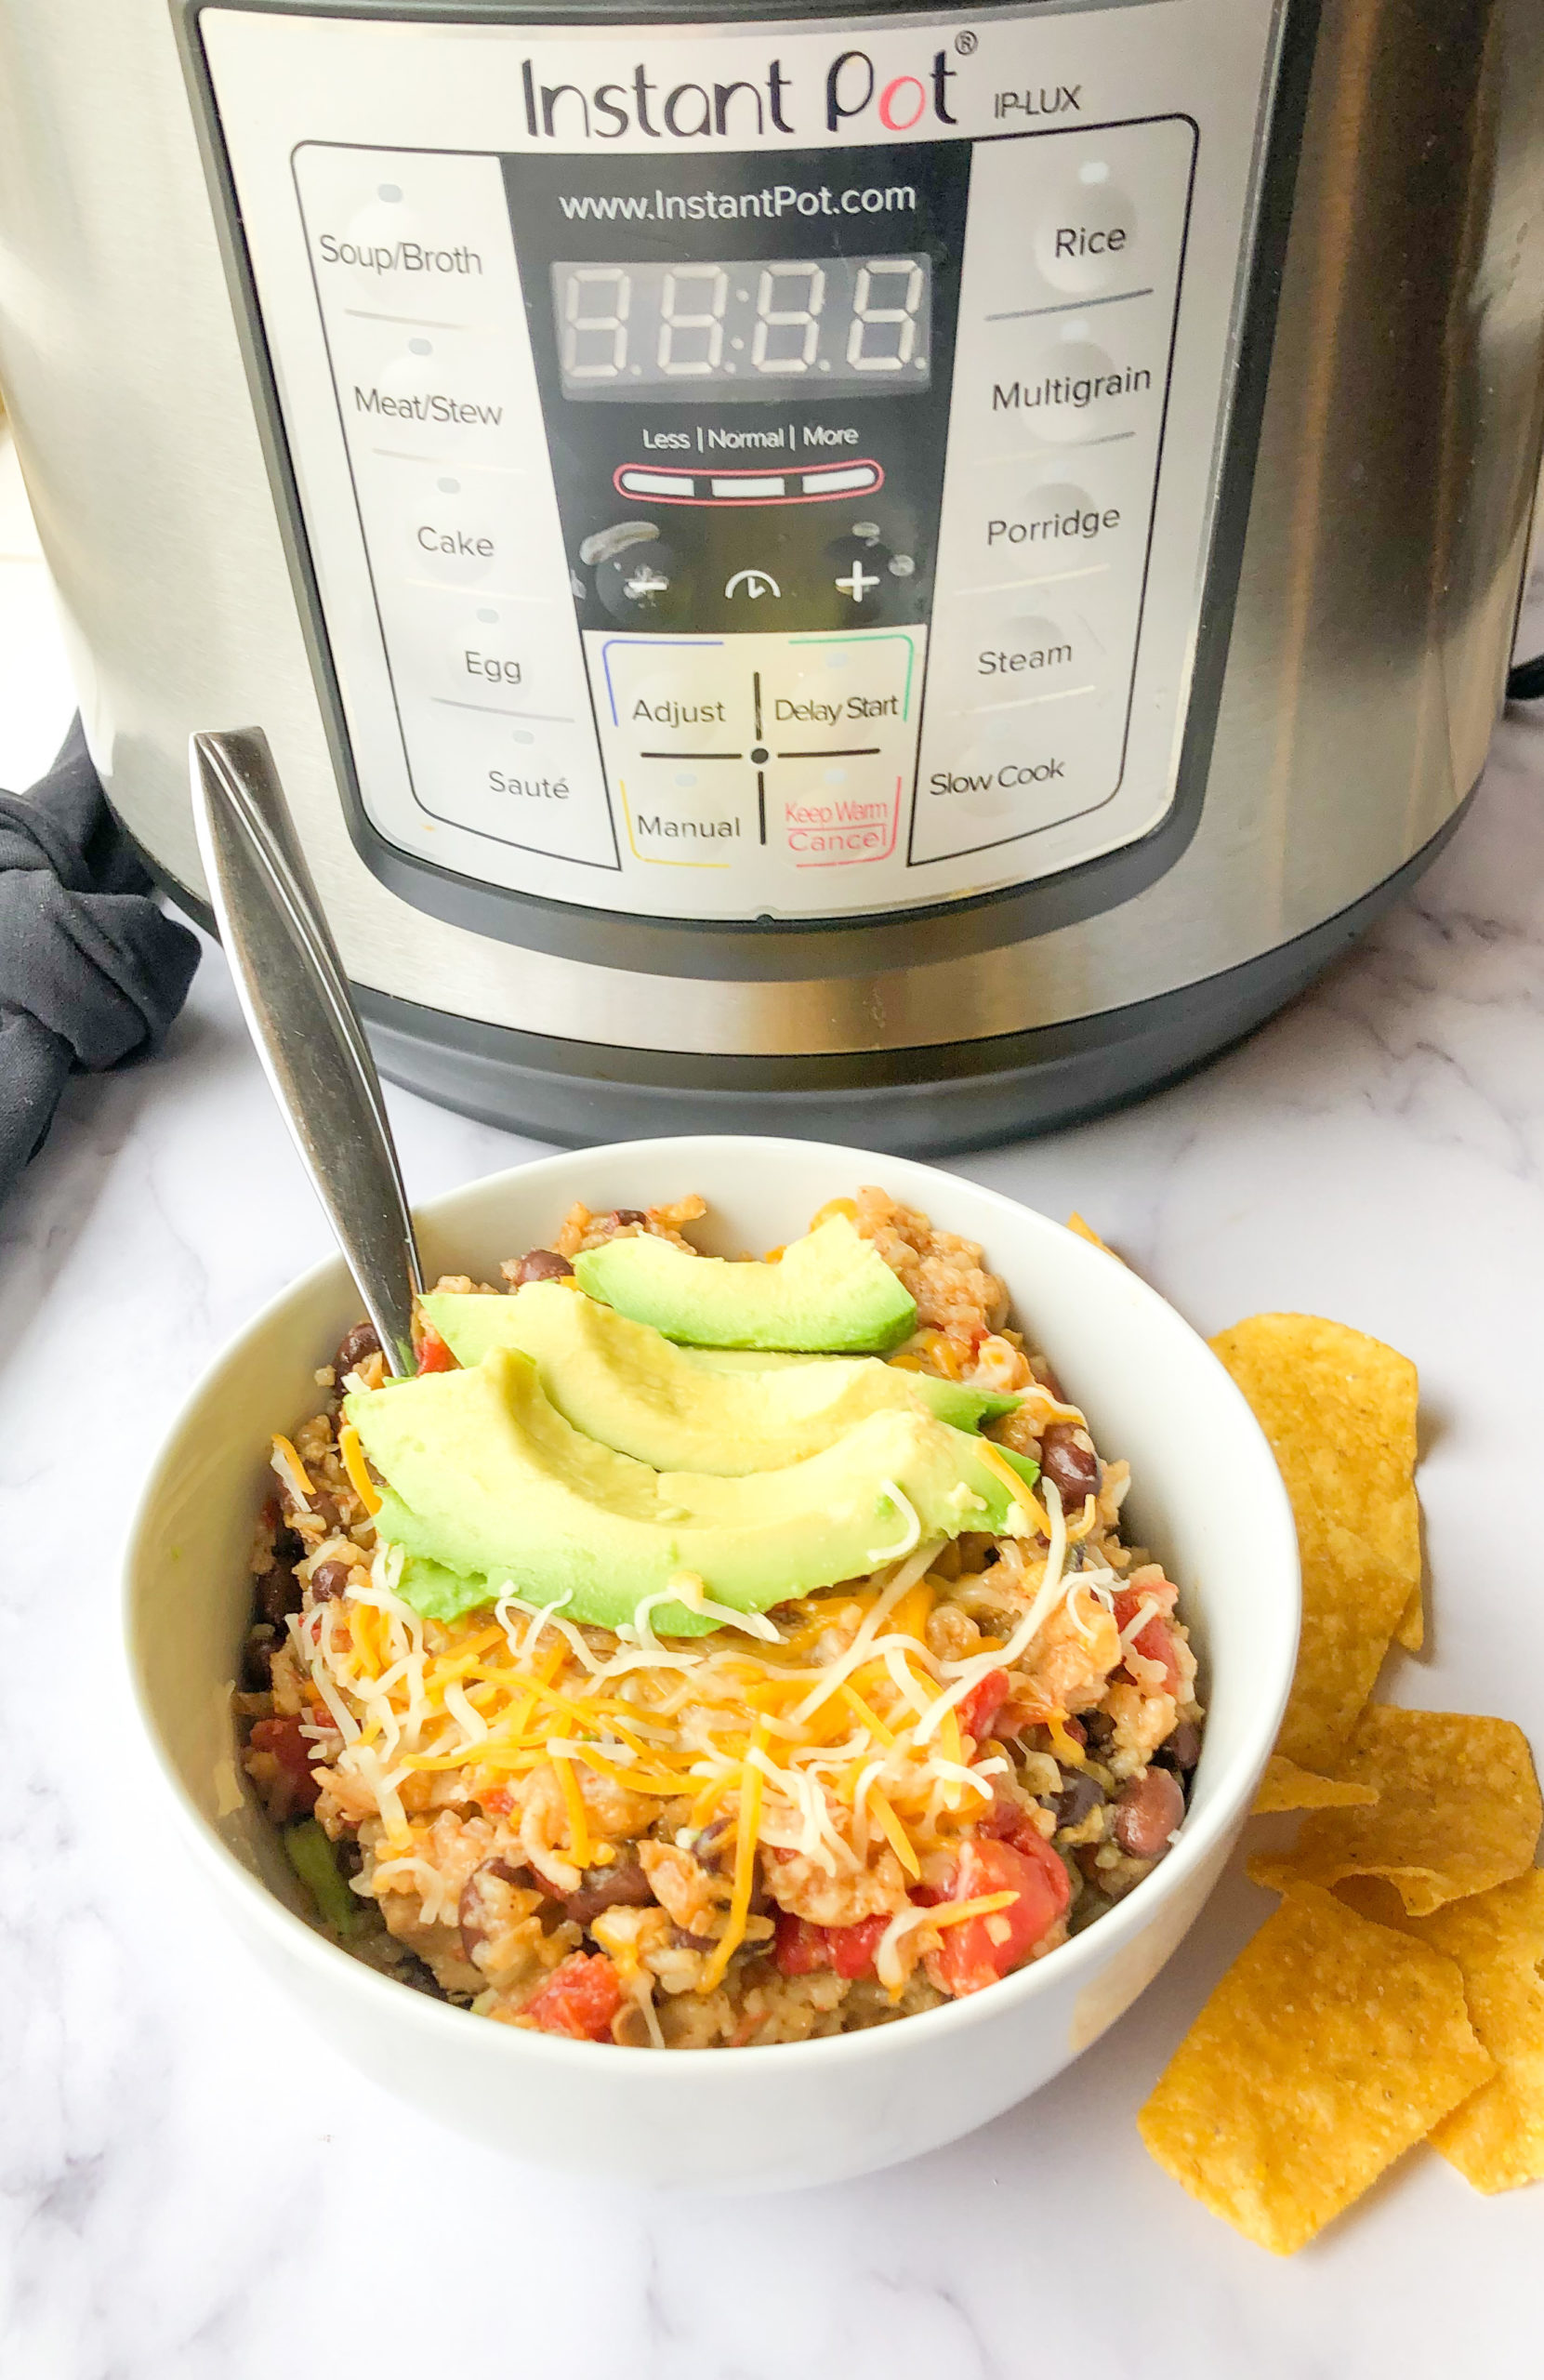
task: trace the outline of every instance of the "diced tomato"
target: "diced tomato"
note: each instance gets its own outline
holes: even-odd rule
[[[1017,1844],[976,1837],[962,1845],[951,1899],[957,1902],[1004,1891],[1013,1891],[1019,1897],[995,1915],[966,1920],[943,1930],[940,1949],[928,1958],[929,1972],[935,1983],[955,1996],[964,1996],[991,1985],[1020,1964],[1065,1911],[1071,1897],[1070,1881],[1062,1861],[1049,1844],[1026,1832]]]
[[[1007,1670],[994,1669],[980,1679],[962,1699],[956,1710],[961,1730],[979,1743],[985,1739],[1010,1690],[1010,1682]]]
[[[879,1914],[849,1925],[830,1926],[825,1929],[831,1964],[838,1976],[850,1981],[871,1974],[879,1942],[890,1922],[889,1916]]]
[[[417,1349],[418,1369],[420,1374],[435,1373],[459,1368],[450,1347],[431,1325],[424,1324]]]
[[[613,1962],[604,1955],[575,1952],[563,1961],[521,2012],[537,2030],[578,2040],[599,2041],[609,2037],[611,2025],[624,1997],[620,1978]]]
[[[842,1979],[855,1980],[872,1973],[878,1946],[890,1921],[883,1913],[849,1925],[821,1925],[781,1911],[778,1915],[774,1955],[780,1973],[790,1977],[831,1968]]]
[[[488,1816],[498,1817],[508,1816],[512,1806],[512,1798],[507,1786],[495,1785],[481,1792],[477,1797],[480,1806]]]
[[[1042,1839],[1035,1824],[1032,1812],[1008,1793],[998,1791],[992,1805],[976,1822],[976,1838],[992,1838],[1006,1842],[1020,1849],[1027,1849],[1027,1857],[1034,1858]],[[951,1882],[949,1891],[936,1895],[938,1899],[965,1897],[955,1892]]]
[[[282,1771],[292,1810],[308,1813],[314,1808],[321,1786],[311,1765],[311,1740],[301,1733],[302,1723],[298,1717],[284,1715],[258,1720],[253,1726],[249,1740],[251,1750],[271,1755]]]
[[[1180,1672],[1173,1633],[1164,1618],[1155,1613],[1131,1641],[1131,1647],[1143,1659],[1161,1665],[1165,1672],[1164,1691],[1176,1694],[1180,1686]],[[1122,1633],[1135,1617],[1144,1599],[1142,1590],[1125,1589],[1116,1592],[1115,1598],[1115,1615]]]
[[[781,1974],[788,1978],[814,1972],[830,1964],[825,1940],[825,1928],[780,1909],[776,1917],[774,1952],[775,1962]]]

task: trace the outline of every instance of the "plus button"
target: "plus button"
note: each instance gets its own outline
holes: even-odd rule
[[[878,575],[869,575],[864,573],[861,560],[854,561],[849,575],[837,577],[835,584],[838,590],[848,593],[855,603],[862,604],[868,590],[879,587],[880,581]]]

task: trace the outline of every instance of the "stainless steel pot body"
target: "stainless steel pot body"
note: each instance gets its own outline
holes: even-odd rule
[[[1120,1096],[1234,1038],[1310,975],[1449,830],[1482,770],[1505,681],[1544,429],[1544,23],[1535,0],[1336,0],[1286,10],[1283,104],[1296,112],[1265,199],[1238,410],[1243,420],[1217,536],[1236,549],[1200,623],[1194,670],[1216,676],[1215,729],[1184,753],[1182,847],[1145,883],[1139,870],[1090,907],[1066,876],[797,933],[698,935],[553,904],[488,931],[488,912],[424,906],[363,856],[339,789],[337,727],[307,621],[308,584],[272,467],[275,434],[244,336],[182,56],[164,0],[0,0],[0,372],[74,658],[87,734],[115,808],[170,883],[202,898],[186,787],[186,738],[196,728],[254,721],[269,733],[319,886],[389,1070],[468,1107],[564,1138],[676,1112],[763,1120],[919,1147],[983,1137]],[[1073,4],[1092,31],[1167,8]],[[482,27],[513,12],[471,6],[438,14]]]

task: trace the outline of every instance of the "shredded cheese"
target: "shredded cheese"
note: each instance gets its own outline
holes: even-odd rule
[[[357,1430],[350,1424],[345,1423],[338,1430],[338,1449],[349,1481],[372,1519],[381,1509],[382,1500],[368,1473]]]
[[[283,1435],[275,1435],[271,1441],[271,1464],[288,1494],[293,1508],[309,1508],[315,1489],[292,1441]]]
[[[1091,1497],[1070,1522],[1051,1480],[1034,1492],[989,1442],[980,1442],[983,1460],[1010,1492],[1016,1554],[983,1614],[1004,1603],[1021,1615],[1006,1635],[983,1634],[965,1659],[942,1659],[928,1643],[929,1620],[944,1588],[931,1573],[944,1541],[923,1540],[918,1514],[892,1481],[883,1490],[905,1520],[903,1540],[874,1555],[875,1574],[771,1618],[716,1602],[700,1574],[680,1570],[614,1633],[579,1625],[556,1602],[535,1605],[507,1582],[495,1606],[451,1624],[425,1620],[401,1597],[402,1550],[376,1542],[365,1585],[355,1553],[349,1589],[291,1620],[291,1638],[310,1682],[303,1725],[346,1809],[377,1809],[385,1836],[360,1885],[365,1893],[417,1893],[428,1923],[455,1923],[455,1899],[433,1849],[437,1813],[452,1803],[479,1803],[517,1838],[521,1856],[550,1890],[572,1892],[586,1869],[615,1860],[618,1844],[657,1819],[659,1836],[692,1853],[702,1830],[721,1816],[733,1829],[733,1873],[721,1932],[695,1971],[701,1993],[719,1989],[738,1951],[765,1936],[750,1918],[759,1853],[788,1853],[839,1888],[887,1847],[909,1884],[955,1850],[1012,1765],[1000,1754],[977,1761],[959,1707],[990,1673],[1016,1670],[1017,1710],[1047,1726],[1055,1759],[1067,1765],[1083,1758],[1063,1711],[1035,1692],[1033,1659],[1039,1632],[1058,1614],[1090,1646],[1097,1604],[1113,1612],[1115,1572],[1072,1550],[1097,1527],[1100,1508]],[[896,1996],[925,1950],[973,1916],[996,1926],[1013,1894],[925,1908],[909,1904],[887,1922],[877,1962],[882,1982]],[[381,1500],[354,1430],[341,1424],[337,1454],[361,1503],[377,1511]],[[316,1492],[291,1440],[274,1439],[272,1465],[293,1507],[307,1506]],[[704,1636],[661,1638],[652,1616],[676,1604],[713,1624]],[[652,2042],[664,2042],[645,1965],[626,1979]],[[1146,1595],[1120,1638],[1123,1653],[1162,1605]],[[1025,1392],[1056,1415],[1076,1415],[1035,1387]]]
[[[744,1938],[755,1881],[756,1857],[763,1792],[762,1771],[759,1765],[748,1764],[742,1789],[736,1831],[735,1862],[732,1897],[726,1927],[697,1988],[705,1996],[720,1984],[732,1954]],[[766,1757],[766,1731],[763,1726],[758,1727],[752,1750]]]

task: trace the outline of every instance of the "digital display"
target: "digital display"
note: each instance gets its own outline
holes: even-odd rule
[[[930,258],[904,254],[717,262],[554,263],[551,269],[555,324],[563,394],[573,400],[679,401],[699,391],[714,400],[759,400],[839,388],[847,392],[887,393],[926,389],[930,378]]]

